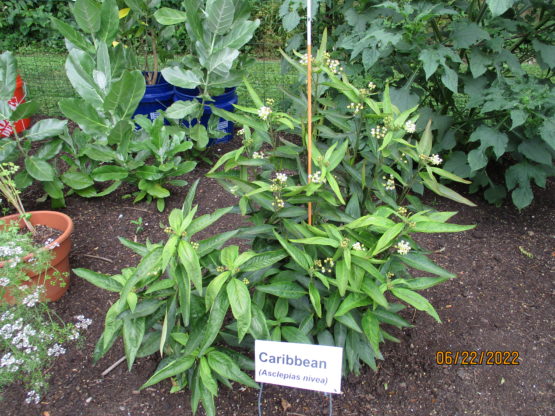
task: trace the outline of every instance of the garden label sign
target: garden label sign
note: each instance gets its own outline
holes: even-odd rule
[[[342,358],[343,349],[339,347],[294,343],[269,341],[255,340],[255,378],[257,382],[273,384],[332,393],[341,393]]]

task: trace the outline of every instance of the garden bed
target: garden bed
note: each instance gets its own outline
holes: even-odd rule
[[[378,372],[365,368],[361,375],[344,378],[341,395],[333,395],[333,415],[381,415],[547,415],[553,413],[552,395],[555,372],[552,347],[553,321],[553,280],[555,223],[553,183],[549,183],[547,190],[537,193],[533,205],[520,213],[510,206],[497,208],[474,198],[479,207],[472,208],[434,197],[427,197],[427,203],[437,209],[460,211],[454,221],[463,224],[477,224],[476,229],[462,233],[419,236],[419,241],[433,253],[433,259],[440,265],[457,274],[458,278],[424,292],[436,308],[444,324],[436,324],[429,315],[408,308],[404,316],[415,328],[390,331],[401,340],[400,344],[387,343],[383,348],[384,361],[379,363]],[[139,359],[130,373],[124,363],[102,377],[102,372],[124,355],[121,342],[96,365],[91,364],[94,346],[102,331],[105,312],[118,297],[73,275],[69,292],[52,307],[66,321],[79,314],[94,319],[82,348],[71,347],[48,371],[52,375],[50,391],[37,406],[25,405],[26,390],[16,384],[5,390],[2,405],[2,415],[96,416],[191,415],[188,391],[170,394],[171,384],[166,381],[141,391],[139,387],[149,378],[158,363],[152,358]],[[101,199],[68,198],[66,211],[75,221],[74,244],[70,265],[110,274],[137,263],[138,257],[118,242],[118,236],[130,239],[158,241],[164,238],[163,227],[172,208],[181,207],[186,189],[173,189],[165,213],[160,214],[152,204],[132,204],[132,199],[121,198],[132,189],[124,189]],[[265,385],[261,402],[264,415],[327,415],[329,398],[320,393]],[[436,365],[436,352],[479,351],[517,351],[519,365]],[[201,178],[195,202],[203,214],[237,202],[214,181],[203,177],[210,167],[203,163],[185,178],[189,183]],[[234,384],[234,390],[222,389],[217,399],[218,415],[258,415],[258,390]],[[240,217],[227,215],[208,231],[219,232],[236,227]],[[27,210],[49,208],[47,203],[35,204],[38,189],[34,188],[24,195]],[[213,161],[239,143],[236,138],[231,144],[213,146],[209,151]],[[143,231],[133,222],[142,222]]]

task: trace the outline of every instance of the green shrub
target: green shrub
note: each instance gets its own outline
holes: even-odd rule
[[[552,162],[555,149],[555,106],[553,76],[555,65],[555,10],[550,1],[445,1],[441,2],[371,1],[346,0],[342,2],[321,1],[316,20],[316,34],[328,27],[334,42],[335,55],[350,62],[347,71],[357,85],[364,85],[369,79],[382,86],[389,80],[392,101],[403,111],[421,101],[419,131],[423,130],[428,119],[432,119],[437,138],[433,151],[445,153],[446,169],[463,177],[472,179],[471,191],[485,188],[484,198],[493,203],[500,203],[510,191],[514,205],[522,209],[533,201],[532,182],[543,188],[548,177],[555,173]],[[288,14],[284,16],[284,27],[294,29],[299,21],[290,16],[301,13],[301,2],[286,0]]]
[[[119,293],[120,298],[106,314],[104,331],[96,346],[95,359],[101,358],[122,336],[129,369],[136,358],[159,353],[162,361],[143,389],[170,377],[173,392],[189,387],[194,413],[201,401],[207,415],[215,415],[214,397],[218,394],[218,382],[229,387],[231,380],[258,387],[242,370],[253,370],[252,359],[237,352],[236,348],[251,350],[256,339],[332,345],[344,348],[344,372],[359,372],[363,362],[375,369],[377,359],[382,359],[381,344],[387,340],[398,341],[389,331],[388,324],[401,328],[411,324],[398,313],[408,304],[441,320],[431,303],[417,292],[456,277],[431,261],[411,235],[415,233],[459,232],[473,227],[446,223],[455,213],[424,210],[416,197],[408,197],[404,176],[455,199],[471,203],[438,183],[433,176],[445,172],[430,165],[439,159],[430,153],[432,145],[429,128],[418,141],[412,134],[412,124],[406,124],[414,110],[401,112],[388,101],[378,102],[334,74],[336,67],[322,48],[314,63],[322,84],[356,102],[352,105],[335,104],[319,94],[315,122],[355,123],[358,116],[375,123],[390,118],[391,131],[380,138],[363,133],[358,139],[338,130],[334,140],[319,140],[313,149],[313,163],[319,170],[308,176],[304,166],[305,148],[279,137],[279,130],[300,133],[306,143],[305,120],[273,110],[270,102],[263,103],[250,86],[246,84],[256,108],[239,107],[236,114],[213,108],[213,112],[243,125],[243,146],[221,157],[209,174],[240,198],[239,209],[253,225],[198,241],[196,234],[233,210],[232,206],[197,218],[193,201],[197,183],[191,189],[181,209],[173,210],[168,219],[167,241],[142,245],[121,239],[122,243],[142,256],[139,264],[111,277],[85,269],[74,270],[77,275],[102,288]],[[251,248],[242,252],[237,245],[221,248],[231,237],[252,239]],[[397,162],[402,149],[411,161],[404,170]],[[315,213],[312,224],[307,223],[307,203],[311,203]],[[368,202],[353,204],[363,193]],[[363,152],[367,164],[357,156]],[[406,196],[412,203],[403,207]],[[353,160],[360,161],[347,169]]]

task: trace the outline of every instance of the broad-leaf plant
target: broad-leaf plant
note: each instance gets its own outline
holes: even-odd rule
[[[407,304],[441,321],[432,304],[418,292],[456,276],[434,263],[413,236],[418,233],[461,232],[474,227],[446,222],[456,213],[428,210],[409,190],[420,191],[425,186],[439,194],[468,204],[472,203],[438,182],[436,176],[453,176],[438,167],[440,156],[431,154],[432,138],[429,128],[420,138],[413,135],[416,108],[401,113],[388,99],[377,101],[371,91],[356,89],[322,48],[313,59],[318,85],[315,89],[313,174],[306,175],[306,114],[293,115],[275,111],[246,83],[256,108],[238,107],[236,114],[214,109],[215,113],[242,125],[243,145],[221,157],[209,174],[240,199],[239,208],[224,208],[198,217],[193,203],[195,183],[182,206],[169,214],[166,242],[141,245],[122,239],[122,243],[142,256],[140,263],[112,277],[81,268],[74,272],[97,286],[119,293],[120,297],[106,314],[105,329],[96,347],[95,358],[99,359],[122,336],[129,368],[138,357],[157,353],[162,361],[143,389],[170,377],[173,391],[190,388],[193,412],[200,402],[208,415],[216,415],[214,400],[220,383],[231,388],[230,380],[257,387],[243,370],[253,370],[252,358],[243,352],[252,349],[256,339],[332,345],[344,348],[344,373],[359,372],[363,363],[377,369],[376,360],[382,359],[381,346],[387,340],[399,342],[389,329],[413,326],[403,311]],[[246,216],[251,225],[199,240],[196,234],[230,212],[238,211]],[[231,237],[251,240],[250,248],[242,251],[237,245],[224,245]],[[326,90],[346,97],[335,102],[326,98]],[[294,143],[284,133],[296,133],[303,141]],[[307,205],[310,201],[313,211],[312,224],[308,224]],[[308,58],[300,56],[299,71],[303,72]],[[291,95],[303,107],[307,97]]]

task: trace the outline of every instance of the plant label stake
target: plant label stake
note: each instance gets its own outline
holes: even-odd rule
[[[308,100],[307,108],[308,124],[307,129],[308,161],[308,183],[311,183],[312,171],[312,40],[311,36],[312,28],[312,0],[307,0],[307,102]],[[312,202],[308,202],[308,224],[312,226]]]

